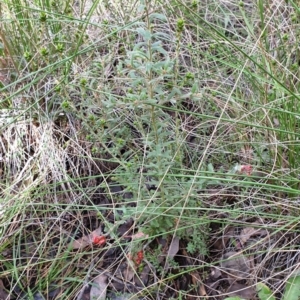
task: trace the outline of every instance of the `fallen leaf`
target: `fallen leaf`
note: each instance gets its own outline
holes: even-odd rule
[[[176,254],[178,253],[179,249],[179,243],[180,239],[179,238],[175,236],[172,240],[169,247],[168,253],[167,255],[169,259],[173,259]]]
[[[102,231],[100,227],[93,231],[89,234],[78,239],[73,242],[71,246],[74,250],[79,249],[86,248],[84,247],[91,246],[93,243],[94,239],[102,235]]]
[[[4,285],[1,279],[0,280],[0,300],[10,300],[10,296],[6,291],[4,287]]]
[[[249,239],[252,235],[256,234],[259,230],[260,229],[256,229],[252,227],[248,227],[244,228],[241,232],[240,237],[240,241],[243,246]]]
[[[169,265],[168,261],[171,260],[172,260],[179,250],[179,243],[180,239],[179,238],[175,236],[172,240],[169,246],[168,252],[167,255],[167,259],[165,263],[165,268],[168,269]]]
[[[135,281],[136,286],[141,287],[146,287],[149,280],[149,275],[151,274],[151,270],[149,266],[147,265],[145,265],[142,271],[139,275],[137,273],[134,278],[134,283]]]
[[[118,278],[122,279],[122,282],[130,282],[136,273],[136,267],[132,260],[129,258],[125,263],[125,261],[120,264],[115,272],[115,276]]]
[[[237,252],[231,251],[232,252],[225,253],[223,257],[222,256],[221,267],[221,271],[226,274],[229,278],[244,279],[250,276],[250,264],[248,258],[246,257],[242,254]]]
[[[247,227],[243,229],[240,234],[240,242],[242,246],[253,236],[255,236],[260,235],[258,236],[263,236],[267,235],[267,231],[265,229],[249,227]]]
[[[219,268],[213,267],[212,266],[211,272],[210,274],[211,278],[215,279],[215,280],[222,276],[222,274]]]
[[[142,233],[144,232],[139,232],[131,236],[132,240],[134,240],[143,238],[147,238],[150,236],[147,234]]]
[[[254,287],[250,286],[250,287],[244,284],[238,283],[233,283],[226,292],[231,294],[229,295],[241,297],[240,298],[249,300],[255,298],[256,294],[256,291]]]
[[[126,293],[122,294],[118,293],[110,292],[109,297],[108,299],[113,300],[129,300],[136,299],[134,294],[130,294]]]
[[[125,221],[125,222],[118,227],[117,232],[118,236],[130,237],[127,235],[132,231],[132,227],[134,222],[132,218]]]
[[[95,278],[94,278],[90,292],[90,300],[104,300],[106,299],[107,287],[107,276],[103,275],[100,275]]]
[[[198,291],[197,291],[199,296],[206,297],[207,295],[205,287],[198,272],[194,271],[193,270],[190,274],[192,279],[192,282],[195,287],[198,287]]]
[[[136,273],[135,269],[130,265],[132,264],[128,264],[127,268],[124,269],[122,273],[123,277],[126,282],[130,282],[133,278]]]
[[[234,227],[230,226],[228,226],[224,231],[223,235],[217,238],[213,243],[213,247],[217,250],[223,250],[226,246],[226,245],[231,238],[234,237],[234,233],[235,231]]]

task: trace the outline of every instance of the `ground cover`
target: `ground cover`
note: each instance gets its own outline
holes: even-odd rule
[[[299,258],[299,62],[299,5],[292,1],[158,1],[47,1],[5,0],[0,5],[2,20],[0,27],[0,123],[0,206],[0,296],[4,299],[163,299],[299,299],[289,294],[294,278],[298,279]]]

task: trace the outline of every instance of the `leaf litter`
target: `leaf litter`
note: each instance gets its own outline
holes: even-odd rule
[[[108,282],[107,283],[108,279],[107,276],[103,275],[98,275],[100,276],[95,277],[92,283],[91,289],[90,292],[90,300],[105,300],[106,298]]]

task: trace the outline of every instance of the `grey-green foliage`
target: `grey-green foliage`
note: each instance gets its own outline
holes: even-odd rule
[[[127,201],[136,202],[136,207],[132,209],[126,208],[127,204],[124,205],[124,219],[134,216],[142,230],[153,235],[162,235],[173,234],[177,223],[180,229],[176,234],[188,240],[190,252],[200,251],[205,254],[205,234],[201,235],[195,225],[195,219],[199,223],[198,210],[192,210],[182,213],[183,207],[195,207],[199,205],[198,200],[187,196],[192,181],[180,177],[183,166],[185,137],[180,131],[171,114],[161,108],[162,104],[173,108],[177,108],[182,96],[181,81],[188,78],[191,85],[194,77],[189,74],[181,78],[176,60],[170,58],[170,53],[176,56],[175,37],[168,33],[165,17],[159,13],[146,14],[145,20],[132,25],[126,33],[136,38],[136,44],[125,44],[126,55],[119,58],[116,68],[119,78],[118,82],[123,94],[121,98],[117,93],[107,92],[102,94],[101,104],[103,117],[102,126],[97,128],[98,120],[93,117],[83,121],[92,138],[94,143],[109,144],[107,150],[119,164],[118,168],[112,174],[114,180],[123,185],[134,196]],[[102,89],[109,91],[107,86]],[[192,226],[192,230],[186,231]]]
[[[119,62],[119,68],[122,74],[127,78],[126,83],[127,88],[125,101],[128,101],[126,106],[133,110],[140,117],[135,120],[135,126],[138,130],[141,138],[138,142],[144,150],[139,154],[143,155],[140,159],[140,167],[145,171],[136,174],[135,182],[140,182],[141,176],[145,176],[149,184],[158,188],[155,196],[156,200],[147,204],[147,210],[151,212],[151,206],[155,211],[156,217],[144,213],[140,220],[143,222],[150,217],[150,225],[152,234],[157,234],[171,230],[174,226],[174,218],[170,217],[168,218],[164,217],[165,208],[160,208],[161,205],[167,208],[174,199],[174,191],[176,191],[176,187],[170,185],[169,175],[172,167],[181,165],[181,151],[177,146],[179,141],[176,138],[170,116],[156,105],[165,101],[169,97],[169,92],[166,88],[165,81],[172,81],[174,74],[174,63],[170,59],[168,52],[164,50],[163,45],[164,41],[170,41],[172,38],[163,32],[155,32],[155,24],[144,23],[139,23],[137,28],[131,28],[137,38],[142,40],[135,45],[132,50],[127,52],[127,57],[124,62]],[[148,22],[152,22],[157,19],[157,14],[148,16]],[[120,178],[121,181],[125,181],[130,178]],[[162,16],[159,16],[161,22],[163,20]],[[122,69],[121,65],[127,66]],[[144,188],[137,185],[139,189]]]

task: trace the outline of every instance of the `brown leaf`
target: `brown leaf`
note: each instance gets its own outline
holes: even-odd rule
[[[245,284],[237,283],[236,282],[232,284],[227,291],[227,293],[230,293],[230,296],[237,296],[243,299],[249,300],[255,298],[256,292],[255,288],[251,286],[246,286]]]
[[[178,237],[174,236],[172,240],[169,247],[168,253],[167,255],[169,259],[173,259],[175,255],[176,255],[179,250],[179,241],[180,241]]]
[[[190,274],[192,279],[192,282],[196,288],[198,285],[198,289],[197,292],[199,296],[206,297],[207,295],[205,287],[198,272],[194,271],[193,270]]]
[[[226,246],[227,242],[234,236],[234,231],[235,231],[234,227],[229,226],[224,230],[224,234],[216,239],[213,244],[214,248],[221,251],[222,250],[227,247]]]
[[[73,242],[71,246],[74,250],[78,249],[82,249],[86,247],[87,246],[91,246],[93,242],[93,239],[98,236],[101,236],[102,234],[101,228],[100,227],[93,231],[89,234],[78,239]]]
[[[179,241],[180,241],[178,237],[173,237],[168,249],[167,258],[168,258],[165,263],[165,267],[167,270],[169,266],[169,262],[168,261],[174,258],[174,257],[177,253],[179,250]]]
[[[151,274],[151,270],[149,266],[147,264],[143,269],[138,278],[138,280],[136,279],[137,275],[135,276],[135,280],[134,280],[136,285],[140,287],[146,287],[147,284],[149,279],[149,275]]]
[[[240,234],[240,241],[242,246],[246,243],[251,236],[259,231],[259,229],[256,229],[252,227],[247,227],[243,229]]]
[[[213,267],[211,269],[210,275],[212,279],[217,280],[220,276],[221,278],[222,274],[219,268]]]
[[[253,236],[255,235],[259,235],[262,236],[267,235],[267,231],[265,229],[249,227],[245,227],[241,232],[240,237],[240,242],[242,246]]]
[[[242,254],[237,252],[231,251],[232,252],[225,253],[223,257],[222,258],[221,266],[221,270],[230,278],[244,279],[250,276],[250,264],[248,258],[246,257]]]
[[[90,300],[104,300],[106,299],[107,287],[107,276],[103,275],[100,275],[95,278],[94,278],[92,286],[90,292]]]
[[[1,279],[0,280],[0,300],[10,300],[10,296],[6,291],[4,287],[4,285]]]
[[[118,227],[117,232],[119,236],[124,236],[125,234],[125,237],[129,235],[132,230],[133,223],[134,223],[133,219],[129,219],[127,220],[126,221],[126,222],[122,224]]]
[[[145,239],[149,237],[149,235],[147,234],[142,233],[144,232],[139,232],[131,236],[132,240],[142,239],[143,238]]]
[[[133,262],[131,261],[130,260],[128,264],[124,264],[127,266],[123,268],[122,273],[123,277],[125,281],[130,282],[136,273],[136,268]]]

